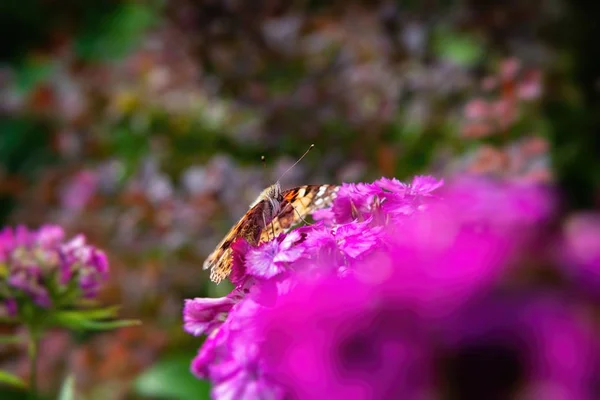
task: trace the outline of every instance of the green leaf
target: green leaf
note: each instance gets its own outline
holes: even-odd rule
[[[23,343],[23,339],[21,337],[14,335],[0,335],[0,344],[16,344]]]
[[[177,399],[180,400],[197,400],[210,399],[210,384],[205,381],[199,380],[192,375],[190,371],[190,364],[194,354],[188,354],[172,355],[159,361],[138,377],[134,383],[134,389],[138,395],[145,397]]]
[[[75,380],[73,375],[69,375],[64,381],[59,395],[58,400],[75,400]]]
[[[78,312],[70,311],[63,311],[55,313],[52,317],[52,324],[74,330],[110,330],[118,328],[132,326],[141,324],[141,321],[137,320],[114,320],[104,321],[87,318],[86,316]]]
[[[110,149],[113,154],[118,157],[123,164],[123,169],[122,173],[127,176],[137,169],[139,164],[139,160],[143,158],[149,151],[149,140],[148,135],[141,135],[132,133],[132,131],[125,127],[121,126],[115,128],[109,138],[108,136]]]
[[[16,88],[21,94],[26,94],[39,85],[49,80],[56,69],[54,64],[48,61],[31,59],[26,61],[15,70],[16,72],[15,80]]]
[[[103,321],[86,320],[82,325],[82,329],[93,330],[109,330],[126,327],[141,325],[143,323],[139,320],[125,320]]]
[[[41,122],[32,118],[18,117],[0,118],[0,165],[6,172],[11,173],[22,174],[26,177],[33,178],[37,175],[37,171],[53,160],[53,151],[51,147],[51,135],[47,125]]]
[[[474,65],[481,59],[484,54],[484,49],[482,44],[473,36],[464,34],[460,34],[456,32],[450,32],[446,29],[440,29],[435,36],[434,43],[434,51],[437,56],[441,58],[446,59],[462,67],[469,67]]]
[[[20,388],[24,388],[26,386],[22,379],[17,376],[12,374],[5,371],[0,370],[0,384],[4,384]]]
[[[74,330],[109,330],[129,326],[140,325],[142,321],[136,320],[102,320],[106,317],[114,316],[117,309],[116,307],[108,307],[108,308],[89,310],[81,310],[73,311],[71,310],[59,311],[53,314],[49,319],[49,325],[59,326]]]
[[[140,41],[145,31],[156,21],[156,10],[146,4],[134,2],[127,2],[120,5],[107,15],[95,20],[91,20],[82,34],[76,40],[75,46],[77,54],[81,57],[88,60],[104,60],[120,58],[128,53]]]
[[[60,314],[70,315],[73,317],[88,319],[93,320],[112,318],[116,317],[120,306],[110,306],[110,307],[91,309],[81,310],[65,311],[61,311]]]

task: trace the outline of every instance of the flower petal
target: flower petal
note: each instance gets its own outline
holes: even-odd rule
[[[228,297],[222,297],[220,298],[204,298],[186,299],[184,303],[183,315],[184,323],[184,330],[189,333],[195,336],[201,335],[205,333],[210,333],[224,321],[226,315],[231,309],[236,302]]]

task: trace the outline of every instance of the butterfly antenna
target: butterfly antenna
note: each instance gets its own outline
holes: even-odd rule
[[[306,156],[311,149],[315,147],[314,143],[313,145],[312,143],[309,147],[301,157],[291,166],[281,175],[277,181],[278,182],[294,167]]]

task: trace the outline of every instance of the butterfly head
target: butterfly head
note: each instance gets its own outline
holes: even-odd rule
[[[256,200],[250,205],[251,209],[257,205],[262,204],[262,214],[267,222],[268,221],[277,215],[281,210],[281,205],[284,199],[283,194],[279,181],[274,184],[263,190]]]
[[[277,215],[281,210],[281,205],[284,199],[283,194],[279,181],[265,189],[261,194],[257,202],[264,202],[266,207],[264,211],[265,217],[269,220]]]
[[[265,197],[272,199],[279,200],[279,201],[283,200],[283,192],[279,181],[276,182],[276,183],[270,186],[264,191]]]
[[[279,182],[277,182],[263,190],[255,201],[251,204],[249,208],[252,208],[263,201],[275,200],[282,201],[283,197],[281,186]]]

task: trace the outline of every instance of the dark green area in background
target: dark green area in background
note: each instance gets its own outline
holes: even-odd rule
[[[552,123],[552,137],[554,165],[568,208],[587,208],[600,205],[600,62],[600,54],[597,50],[600,28],[597,19],[600,14],[600,3],[580,0],[570,1],[571,13],[563,22],[559,34],[562,46],[570,51],[572,62],[571,77],[582,96],[581,101],[571,101],[569,94],[559,88],[554,88],[547,102],[546,111]]]

